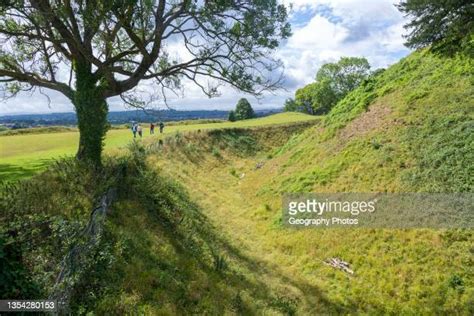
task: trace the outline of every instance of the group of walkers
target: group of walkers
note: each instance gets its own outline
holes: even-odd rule
[[[132,125],[131,129],[133,134],[133,137],[136,138],[137,134],[138,134],[140,138],[143,137],[143,130],[140,124],[139,124],[135,122]],[[154,123],[150,123],[150,135],[154,135],[155,125]],[[159,124],[160,133],[163,133],[164,128],[164,124],[165,123],[161,122]]]

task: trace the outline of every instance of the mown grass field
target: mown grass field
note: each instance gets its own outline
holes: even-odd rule
[[[56,132],[52,133],[30,134],[7,136],[0,136],[0,178],[6,180],[15,180],[28,177],[44,169],[54,159],[74,155],[78,145],[79,134],[76,132]],[[158,129],[155,130],[155,135],[149,135],[149,128],[144,128],[144,140],[151,137],[160,138],[179,132],[184,132],[202,130],[228,128],[251,127],[279,124],[283,124],[313,120],[317,119],[316,117],[298,113],[282,113],[267,117],[237,122],[210,123],[202,124],[177,125],[165,127],[164,133],[160,135]],[[133,139],[131,131],[127,129],[113,129],[108,132],[105,141],[105,147],[106,153],[112,154],[120,148],[125,146]],[[148,126],[148,124],[142,124],[143,127]]]

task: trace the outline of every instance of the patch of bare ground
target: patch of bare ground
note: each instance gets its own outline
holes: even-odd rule
[[[338,137],[343,143],[355,136],[361,136],[366,134],[371,131],[378,129],[388,122],[387,117],[392,113],[389,107],[385,105],[377,105],[375,106],[371,106],[368,111],[359,116],[352,121],[348,124],[339,132]]]
[[[337,140],[336,149],[339,150],[343,148],[353,137],[363,136],[375,130],[382,130],[387,129],[397,123],[396,121],[390,118],[391,111],[390,107],[384,104],[374,104],[367,111],[356,118],[339,131],[336,138]]]

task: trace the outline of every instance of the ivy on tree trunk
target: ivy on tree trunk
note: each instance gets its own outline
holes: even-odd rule
[[[74,103],[77,116],[80,135],[79,145],[76,157],[80,160],[88,161],[98,166],[101,164],[101,155],[103,147],[103,141],[108,128],[107,120],[108,106],[102,92],[102,87],[97,79],[91,72],[91,68],[90,64],[82,62],[76,64],[75,70],[76,76],[76,90],[74,96]]]

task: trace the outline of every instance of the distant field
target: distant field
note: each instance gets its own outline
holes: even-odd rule
[[[79,136],[78,132],[53,132],[55,133],[28,134],[22,135],[4,136],[0,137],[0,178],[3,180],[15,180],[30,176],[44,169],[52,160],[64,157],[68,157],[74,155],[77,149]],[[316,119],[317,117],[307,115],[299,113],[282,113],[262,118],[236,122],[209,123],[201,124],[177,125],[165,127],[164,134],[161,136],[156,128],[154,136],[149,135],[149,129],[144,127],[144,138],[153,137],[159,138],[173,133],[207,129],[213,129],[243,127],[251,127],[307,121]],[[111,153],[116,149],[125,146],[133,139],[131,131],[127,129],[121,129],[117,130],[110,130],[107,134],[105,142],[105,149],[107,153]],[[148,126],[148,124],[142,124],[142,126]]]

